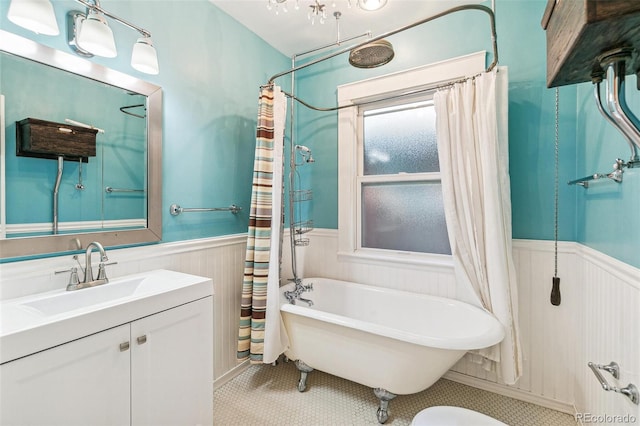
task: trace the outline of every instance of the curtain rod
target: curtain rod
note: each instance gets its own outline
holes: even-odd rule
[[[373,100],[347,104],[333,107],[317,107],[310,104],[288,92],[281,90],[284,95],[298,102],[304,106],[315,111],[326,112],[336,111],[342,109],[359,106],[363,106],[380,102],[428,92],[433,92],[453,86],[458,83],[462,83],[475,78],[482,74],[477,74],[477,75],[461,78],[430,86],[395,94],[381,98],[377,98]],[[492,70],[488,70],[484,72],[489,72]]]
[[[495,16],[493,10],[487,6],[471,4],[454,7],[452,8],[413,23],[382,34],[366,41],[340,50],[304,64],[276,74],[269,79],[268,85],[272,85],[276,79],[283,76],[316,64],[379,40],[404,31],[428,22],[453,13],[466,10],[478,10],[487,13],[490,19],[492,45],[493,47],[493,61],[485,71],[489,72],[497,65],[498,59],[498,55],[497,40],[495,24]]]

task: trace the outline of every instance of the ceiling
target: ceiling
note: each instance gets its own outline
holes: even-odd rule
[[[255,33],[276,49],[289,57],[334,43],[338,40],[338,27],[341,40],[361,35],[369,31],[376,36],[412,23],[461,4],[482,3],[484,0],[389,0],[385,7],[377,11],[365,11],[355,6],[356,0],[350,0],[355,5],[348,9],[348,0],[319,0],[326,5],[327,19],[323,25],[316,21],[313,26],[307,17],[309,6],[315,1],[309,0],[299,0],[300,9],[294,10],[295,0],[288,0],[287,12],[283,11],[282,4],[278,9],[278,13],[267,8],[267,0],[209,0],[215,5]],[[336,10],[341,13],[338,25],[334,16]],[[337,4],[335,8],[331,7],[333,3]]]

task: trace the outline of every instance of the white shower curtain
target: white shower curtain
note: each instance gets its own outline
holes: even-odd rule
[[[513,385],[522,374],[522,357],[518,324],[516,276],[512,256],[511,209],[508,167],[508,68],[502,67],[437,92],[434,96],[437,121],[437,137],[446,221],[452,250],[457,280],[472,287],[482,303],[504,326],[505,338],[499,345],[476,352],[482,356],[485,368],[496,371],[505,383]]]

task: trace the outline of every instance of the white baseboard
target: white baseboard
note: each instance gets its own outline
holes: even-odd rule
[[[249,360],[246,360],[227,372],[223,375],[215,380],[214,381],[214,391],[218,389],[230,381],[244,372],[250,365]]]
[[[576,410],[573,405],[530,393],[522,390],[505,385],[485,380],[453,371],[448,371],[443,378],[476,388],[537,405],[569,414],[575,417]]]

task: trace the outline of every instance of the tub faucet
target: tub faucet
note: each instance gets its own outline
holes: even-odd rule
[[[284,294],[286,298],[291,304],[295,304],[296,300],[299,300],[306,303],[310,306],[313,306],[313,301],[309,299],[305,299],[301,297],[301,294],[306,291],[313,291],[313,283],[306,285],[302,285],[302,279],[296,278],[292,280],[296,283],[295,284],[294,290],[290,291],[285,291]]]

